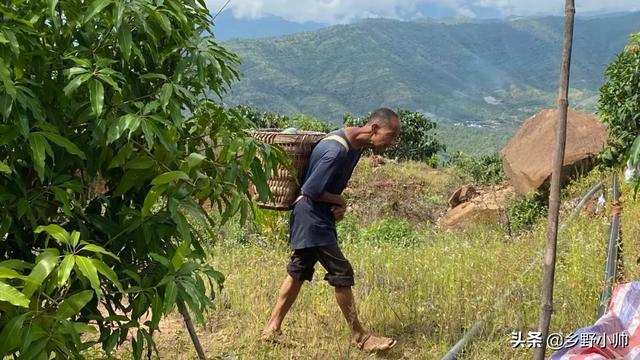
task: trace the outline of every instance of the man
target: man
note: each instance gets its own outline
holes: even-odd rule
[[[343,219],[346,207],[345,201],[341,194],[347,184],[364,148],[384,149],[392,145],[396,140],[400,131],[400,122],[397,114],[386,108],[376,110],[371,116],[367,124],[361,127],[348,127],[335,131],[317,144],[311,155],[301,189],[301,195],[296,202],[291,213],[289,226],[290,246],[293,251],[290,262],[287,267],[288,275],[281,287],[278,299],[271,316],[263,332],[263,339],[280,343],[285,343],[280,330],[283,319],[294,302],[300,290],[304,280],[312,281],[315,263],[319,261],[327,272],[324,278],[335,290],[336,300],[350,327],[352,344],[362,350],[373,352],[389,350],[397,343],[394,339],[372,335],[363,328],[358,318],[351,288],[354,284],[354,274],[351,266],[338,247],[335,223]]]

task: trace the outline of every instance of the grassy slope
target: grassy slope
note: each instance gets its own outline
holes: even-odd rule
[[[510,239],[500,227],[482,226],[456,232],[442,232],[423,222],[411,223],[398,218],[407,209],[389,207],[390,200],[405,188],[401,184],[422,183],[420,187],[403,191],[406,202],[421,209],[445,200],[446,191],[457,184],[452,174],[429,172],[420,164],[395,165],[373,168],[366,161],[361,163],[349,193],[352,203],[367,207],[367,211],[354,210],[338,229],[344,252],[355,267],[357,284],[354,289],[361,317],[368,329],[398,338],[401,344],[385,358],[398,359],[436,359],[441,357],[476,320],[488,315],[487,327],[460,359],[530,359],[531,350],[510,348],[511,331],[533,331],[537,322],[541,271],[541,256],[544,240],[544,219],[530,232]],[[256,341],[267,318],[282,280],[289,254],[285,241],[287,213],[261,212],[261,225],[257,231],[232,225],[225,228],[213,249],[215,266],[227,275],[225,289],[217,300],[219,309],[210,313],[206,327],[199,327],[199,332],[209,356],[222,359],[365,359],[364,355],[349,348],[349,334],[333,298],[333,291],[322,279],[324,271],[318,264],[313,282],[306,284],[285,323],[285,333],[305,346],[292,349],[268,346]],[[552,332],[568,333],[594,321],[603,274],[608,226],[606,217],[590,219],[581,216],[560,235]],[[195,358],[186,332],[175,317],[172,326],[157,337],[162,358]],[[626,249],[640,249],[640,205],[630,199],[629,189],[624,189],[625,214],[621,219]],[[583,193],[602,176],[594,174],[569,188],[565,193],[566,199],[572,199]],[[635,260],[638,254],[628,253],[626,272],[628,280],[640,277],[640,267]],[[366,184],[382,180],[390,181],[394,186],[378,188],[380,202],[366,194]],[[496,297],[509,288],[511,295],[493,311]],[[522,275],[532,262],[530,271]]]

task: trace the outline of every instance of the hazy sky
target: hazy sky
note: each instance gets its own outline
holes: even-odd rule
[[[498,17],[508,15],[542,15],[552,14],[563,15],[564,1],[560,0],[231,0],[227,8],[234,18],[248,20],[258,19],[273,16],[277,16],[289,21],[298,22],[314,22],[326,24],[344,23],[363,18],[380,17],[403,19],[410,19],[420,17],[452,16],[459,15],[469,17]],[[640,10],[640,0],[576,0],[577,13],[597,13]],[[214,13],[223,6],[226,0],[207,0],[210,10]]]

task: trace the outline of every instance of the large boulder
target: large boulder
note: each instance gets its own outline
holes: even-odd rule
[[[526,120],[519,130],[502,151],[502,161],[505,172],[511,184],[519,194],[526,195],[547,185],[552,172],[552,160],[554,152],[556,139],[556,125],[558,117],[558,111],[549,109],[542,111]],[[575,176],[590,170],[594,163],[594,156],[602,150],[606,144],[608,133],[602,123],[592,116],[578,112],[569,110],[568,115],[566,144],[562,175],[563,183]]]

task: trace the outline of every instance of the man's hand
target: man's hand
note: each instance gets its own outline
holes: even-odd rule
[[[337,222],[341,221],[344,217],[346,209],[346,206],[341,206],[335,205],[333,206],[332,207],[332,211],[333,211],[336,222]]]

